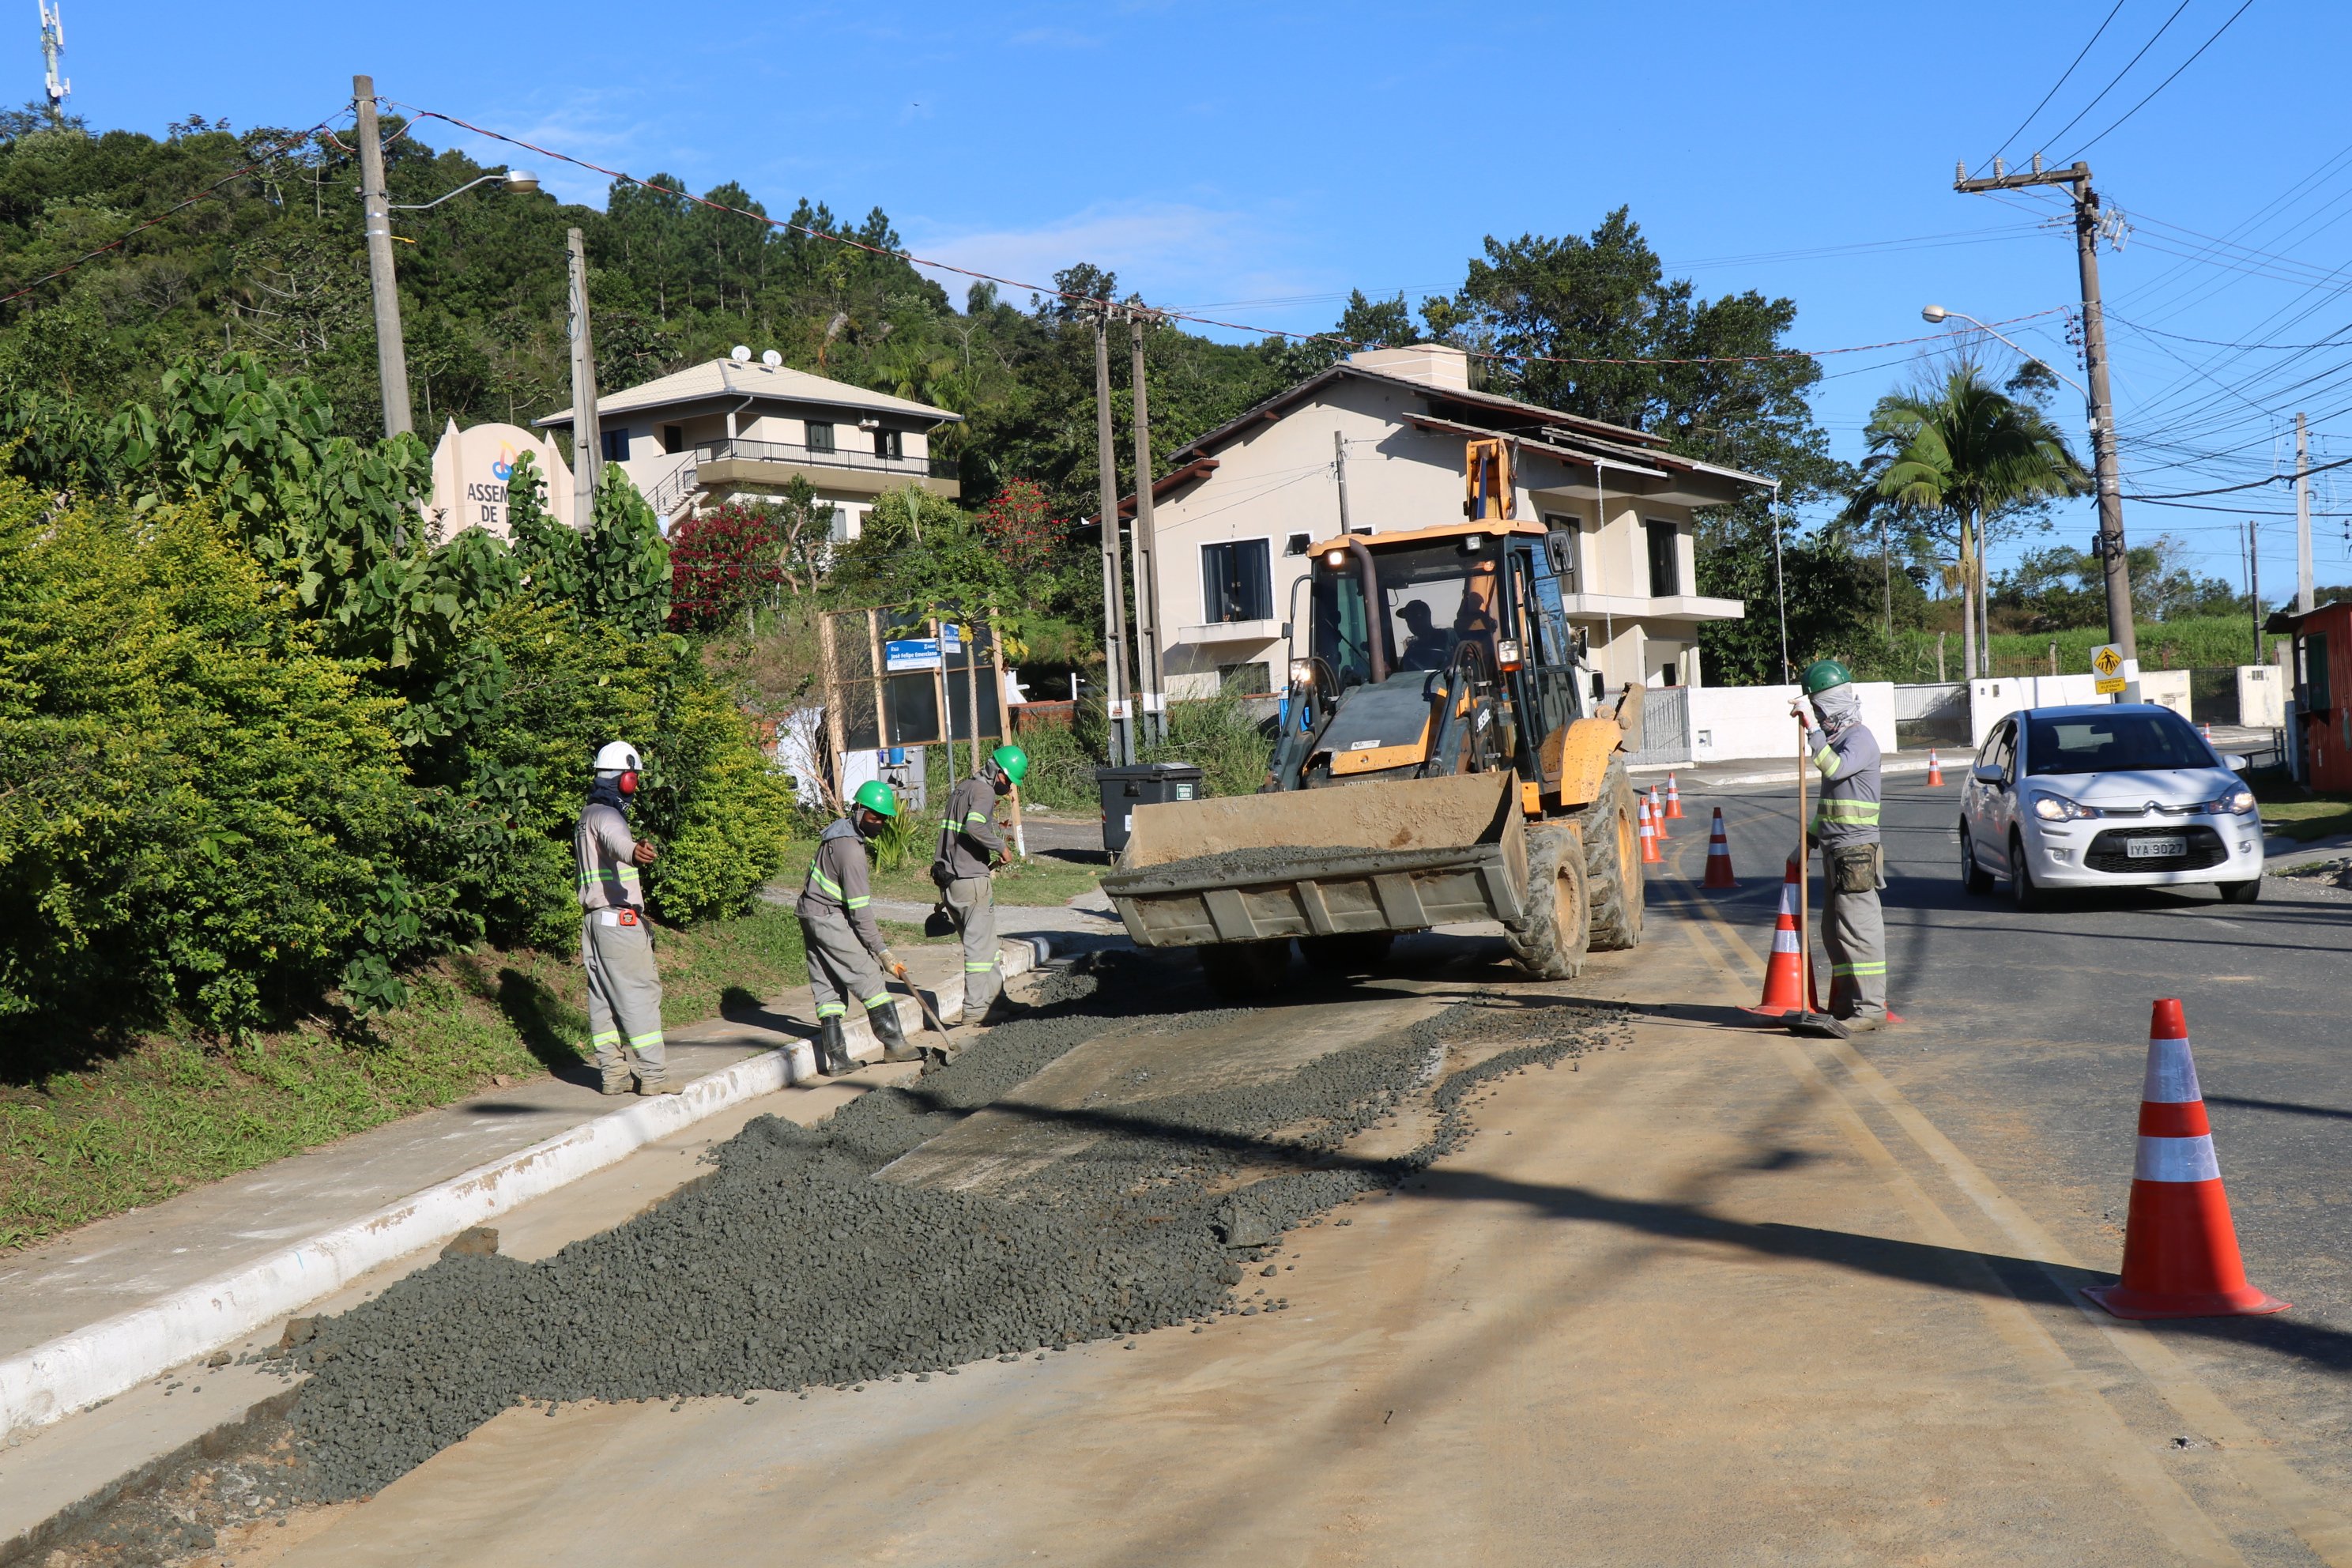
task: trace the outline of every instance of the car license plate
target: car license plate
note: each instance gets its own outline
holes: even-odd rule
[[[2131,859],[2180,858],[2187,855],[2187,842],[2185,837],[2178,836],[2136,837],[2126,842],[2126,857]]]

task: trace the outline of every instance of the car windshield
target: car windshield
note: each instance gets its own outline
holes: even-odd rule
[[[2120,712],[2113,716],[2028,716],[2028,773],[2032,776],[2074,774],[2106,772],[2209,769],[2218,765],[2214,755],[2187,721],[2169,712]]]

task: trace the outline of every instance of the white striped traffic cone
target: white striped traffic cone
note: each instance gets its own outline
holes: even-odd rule
[[[2121,1279],[2116,1285],[2087,1288],[2084,1294],[2118,1318],[2139,1320],[2275,1313],[2289,1306],[2247,1282],[2199,1084],[2180,1001],[2164,998],[2154,1003]]]

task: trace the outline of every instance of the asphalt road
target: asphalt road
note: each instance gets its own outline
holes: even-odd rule
[[[2150,1004],[2160,996],[2181,998],[2250,1278],[2294,1306],[2284,1317],[2207,1321],[2161,1330],[2166,1339],[2188,1342],[2270,1419],[2344,1453],[2352,1446],[2352,1066],[2347,983],[2352,981],[2352,894],[2272,877],[2258,905],[2231,907],[2205,889],[2142,889],[2055,895],[2036,913],[2016,911],[2003,882],[1988,897],[1967,895],[1957,878],[1958,786],[1931,791],[1916,776],[1889,779],[1885,815],[1890,998],[1908,1024],[1853,1044],[1971,1158],[2092,1267],[2119,1267]],[[1704,866],[1710,807],[1722,805],[1742,890],[1708,900],[1764,947],[1776,905],[1780,866],[1795,837],[1793,792],[1691,790],[1671,848],[1670,879],[1696,881]]]

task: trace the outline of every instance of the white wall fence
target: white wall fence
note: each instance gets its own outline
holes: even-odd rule
[[[2000,718],[2021,709],[2097,702],[2094,675],[2013,677],[1944,683],[1857,682],[1864,721],[1886,752],[1937,746],[1973,752]],[[1636,766],[1794,757],[1797,744],[1789,710],[1795,686],[1654,689],[1645,694],[1644,745],[1629,759]],[[2163,705],[2194,721],[2256,727],[2283,725],[2281,673],[2271,666],[2142,672],[2138,700]]]

